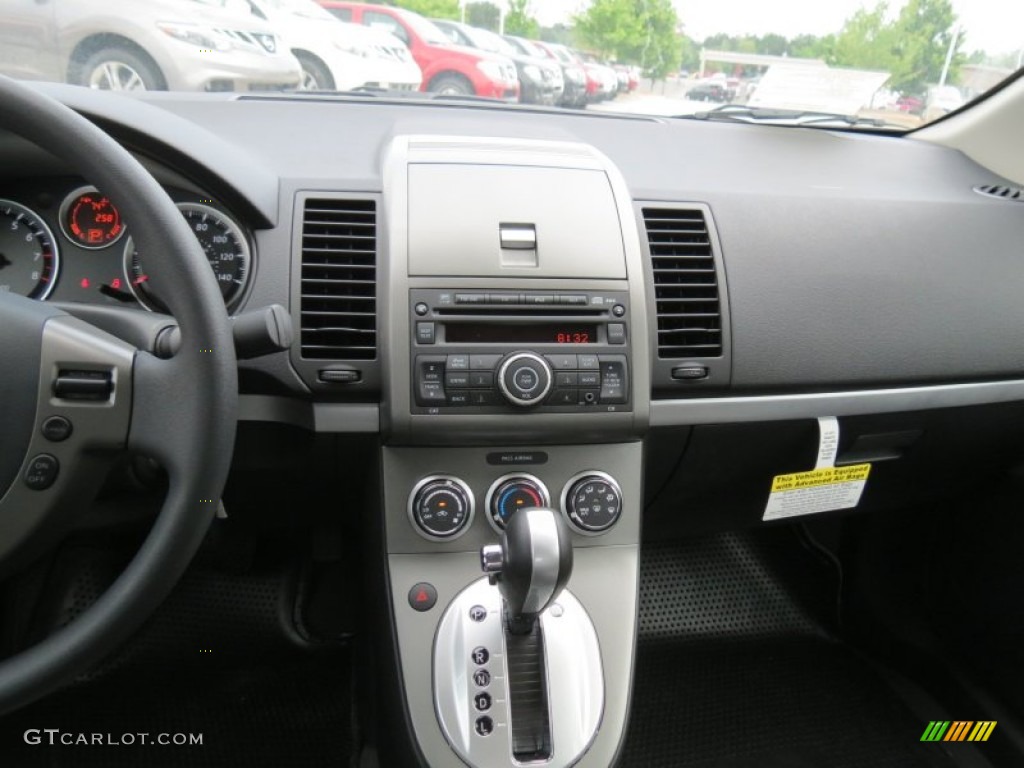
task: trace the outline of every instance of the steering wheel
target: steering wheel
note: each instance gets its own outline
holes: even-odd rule
[[[183,217],[157,182],[128,152],[88,120],[50,98],[5,77],[0,77],[0,127],[52,153],[111,197],[131,226],[133,239],[147,256],[147,270],[181,329],[181,347],[171,359],[160,359],[47,304],[0,291],[0,575],[22,567],[50,544],[97,491],[111,459],[128,448],[158,459],[168,474],[168,492],[153,527],[136,555],[114,584],[82,615],[44,640],[0,662],[0,714],[30,703],[83,673],[131,635],[171,591],[198,548],[212,520],[229,470],[236,426],[237,378],[235,351],[224,303],[208,262]]]

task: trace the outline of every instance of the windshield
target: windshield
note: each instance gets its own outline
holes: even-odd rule
[[[475,47],[492,52],[507,55],[516,55],[516,51],[511,45],[496,34],[482,28],[464,27],[463,30],[473,43]]]
[[[425,43],[432,45],[450,45],[451,41],[439,28],[430,21],[416,13],[408,12],[402,14],[402,18],[416,33]]]
[[[519,54],[534,57],[547,58],[546,54],[528,41],[516,38],[505,38],[509,45]]]
[[[589,110],[826,126],[833,117],[852,127],[911,129],[937,120],[997,87],[1024,64],[1024,4],[1018,0],[640,0],[397,0],[388,6],[333,0],[23,0],[0,3],[0,73],[17,78],[66,82],[99,89],[222,91],[377,88],[425,91]],[[512,80],[511,72],[465,62],[447,63],[444,77],[422,76],[438,70],[428,47],[451,46],[450,38],[420,13],[458,22],[477,48],[509,55],[554,57],[565,75],[546,84]],[[351,22],[357,40],[324,47],[322,36],[285,22],[289,15]],[[381,29],[402,41],[383,44]]]

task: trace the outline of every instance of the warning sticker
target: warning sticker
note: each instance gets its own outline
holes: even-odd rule
[[[865,486],[871,467],[870,463],[840,467],[824,467],[809,471],[776,476],[773,481],[767,505],[762,520],[770,520],[851,508],[857,506]]]

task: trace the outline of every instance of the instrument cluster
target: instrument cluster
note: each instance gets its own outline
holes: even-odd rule
[[[34,299],[134,305],[166,313],[159,289],[148,276],[146,254],[137,252],[131,237],[129,226],[114,203],[100,191],[73,179],[8,184],[0,189],[0,290],[17,293]],[[206,253],[229,311],[238,308],[247,290],[254,264],[251,234],[216,201],[180,189],[166,188]]]

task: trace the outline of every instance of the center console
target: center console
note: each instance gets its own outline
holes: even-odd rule
[[[636,621],[643,436],[649,416],[649,350],[640,244],[629,194],[616,168],[592,147],[573,143],[401,135],[393,140],[384,160],[385,244],[382,333],[386,335],[382,458],[389,589],[406,711],[418,749],[430,766],[609,766],[620,748],[628,711]]]

